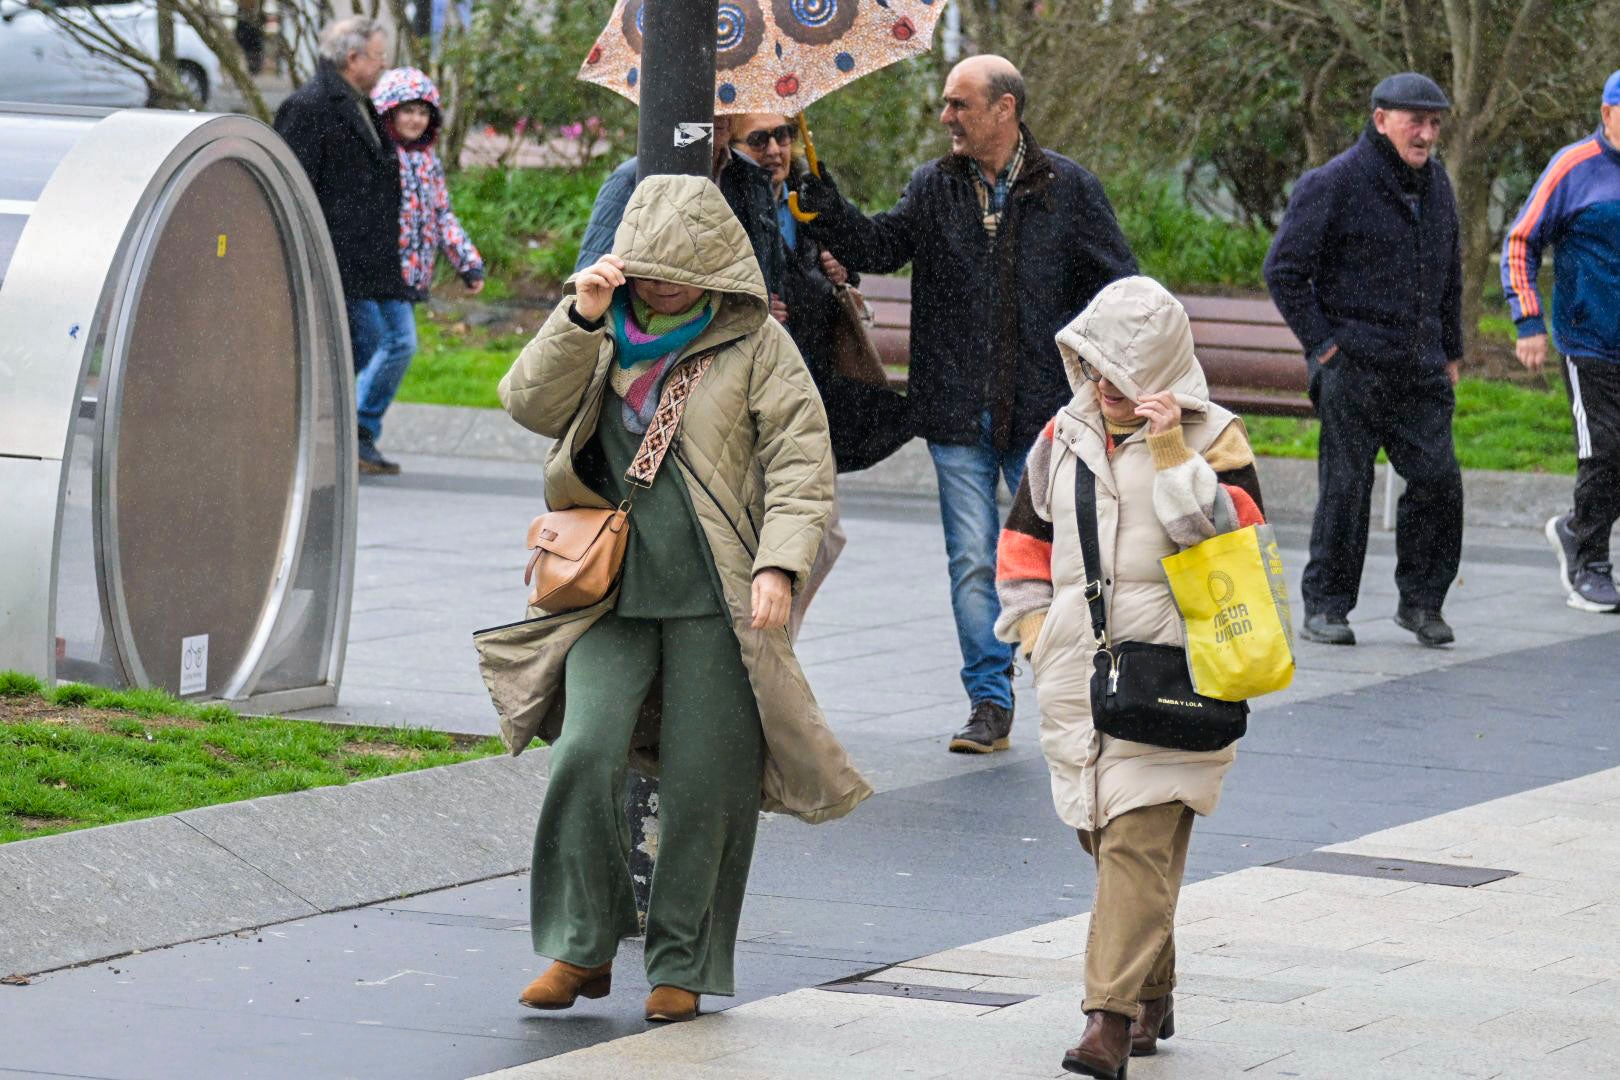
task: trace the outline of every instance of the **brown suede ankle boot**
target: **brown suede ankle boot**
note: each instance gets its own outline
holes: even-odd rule
[[[1130,1029],[1131,1041],[1131,1056],[1151,1056],[1157,1053],[1156,1043],[1160,1039],[1168,1039],[1174,1035],[1173,1010],[1173,998],[1167,994],[1161,997],[1140,1002],[1141,1011],[1137,1020],[1133,1022]]]
[[[580,996],[595,1000],[607,996],[611,987],[611,961],[594,968],[584,968],[559,960],[553,962],[545,972],[525,988],[519,999],[520,1005],[541,1010],[560,1010],[570,1008]]]
[[[670,985],[659,985],[653,989],[646,1002],[645,1019],[650,1022],[679,1022],[693,1020],[698,1014],[700,995]]]
[[[1099,1080],[1125,1080],[1130,1054],[1130,1019],[1122,1014],[1099,1010],[1086,1013],[1087,1023],[1079,1043],[1065,1054],[1061,1065],[1065,1071],[1093,1077]]]

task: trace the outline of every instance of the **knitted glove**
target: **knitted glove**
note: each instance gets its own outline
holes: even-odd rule
[[[1024,615],[1017,624],[1016,631],[1019,638],[1019,649],[1027,660],[1031,657],[1035,645],[1048,614],[1047,608]]]

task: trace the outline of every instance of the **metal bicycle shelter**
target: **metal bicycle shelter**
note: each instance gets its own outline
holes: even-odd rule
[[[256,710],[286,710],[333,703],[340,685],[352,594],[356,496],[353,378],[341,287],[324,220],[301,166],[275,132],[248,117],[144,110],[104,111],[0,103],[0,668],[117,687],[158,687],[183,696],[250,702]]]

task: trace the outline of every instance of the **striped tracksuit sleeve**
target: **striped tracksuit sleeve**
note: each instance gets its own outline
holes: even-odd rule
[[[1509,229],[1505,239],[1501,261],[1501,274],[1503,289],[1520,338],[1546,333],[1546,325],[1537,283],[1543,249],[1559,228],[1570,200],[1568,178],[1575,168],[1602,150],[1595,140],[1589,139],[1566,148],[1556,154],[1533,187],[1525,204]]]

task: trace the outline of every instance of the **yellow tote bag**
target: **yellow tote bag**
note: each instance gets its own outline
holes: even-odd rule
[[[1222,534],[1161,560],[1184,625],[1188,661],[1195,690],[1201,695],[1225,701],[1238,701],[1288,688],[1294,673],[1292,625],[1285,575],[1279,549],[1269,526],[1261,525]]]

